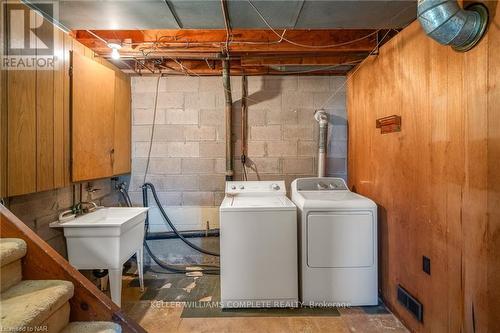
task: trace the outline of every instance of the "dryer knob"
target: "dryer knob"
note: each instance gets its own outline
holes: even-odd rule
[[[278,191],[276,190],[280,190],[280,186],[278,184],[274,183],[271,185],[272,189]]]
[[[232,185],[231,188],[232,190],[236,190],[236,186],[234,185]]]
[[[244,188],[244,185],[240,185],[239,188],[241,190],[245,189]]]

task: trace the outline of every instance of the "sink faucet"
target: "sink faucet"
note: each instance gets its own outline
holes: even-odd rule
[[[84,202],[79,202],[75,207],[75,211],[77,215],[81,215],[83,214],[92,212],[98,209],[99,208],[97,204],[95,202],[91,201],[82,201]],[[87,206],[86,208],[83,206]]]

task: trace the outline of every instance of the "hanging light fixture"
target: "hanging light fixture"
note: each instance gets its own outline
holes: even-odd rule
[[[111,56],[112,59],[116,60],[120,59],[120,56],[119,49],[121,49],[121,45],[117,43],[108,43],[107,46],[112,49]]]

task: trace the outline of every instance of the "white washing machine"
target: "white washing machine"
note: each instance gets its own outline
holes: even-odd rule
[[[286,197],[286,189],[283,181],[232,181],[226,183],[226,195],[220,207],[220,237],[221,295],[222,307],[226,308],[275,307],[292,307],[298,305],[297,228],[296,206]]]
[[[299,235],[300,299],[305,305],[316,306],[320,305],[336,306],[345,304],[355,306],[378,304],[377,249],[377,206],[372,200],[352,192],[347,187],[342,178],[307,178],[297,179],[292,182],[292,201],[296,204],[298,211]]]

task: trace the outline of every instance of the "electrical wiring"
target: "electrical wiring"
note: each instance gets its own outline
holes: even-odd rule
[[[252,2],[251,0],[247,0],[247,1],[257,14],[267,27],[275,34],[283,40],[291,44],[299,47],[315,49],[327,48],[331,48],[348,45],[353,44],[377,34],[382,30],[380,29],[359,38],[341,43],[326,45],[316,46],[303,44],[295,42],[286,38],[278,33],[269,23],[262,14]]]
[[[156,85],[153,114],[153,122],[151,132],[150,140],[148,150],[148,157],[146,161],[146,166],[143,179],[143,184],[146,183],[146,180],[149,169],[151,152],[152,152],[152,148],[154,136],[155,129],[156,117],[158,103],[159,87],[160,81],[162,77],[162,74],[159,74]]]
[[[200,247],[186,239],[176,228],[166,213],[161,204],[153,184],[146,181],[150,163],[152,148],[154,138],[156,119],[156,115],[158,106],[159,84],[163,74],[159,74],[156,85],[154,101],[153,122],[150,139],[142,187],[144,207],[147,207],[147,190],[150,189],[153,195],[153,197],[162,216],[172,230],[185,244],[202,253],[214,256],[219,256],[219,253],[207,250]],[[149,226],[149,219],[147,216],[145,224],[145,238],[143,243],[148,253],[159,266],[165,269],[182,273],[188,272],[185,268],[169,264],[157,258],[150,248],[146,240]],[[204,269],[201,271],[205,273],[218,274],[219,272],[218,267],[217,269]],[[122,193],[124,194],[126,203],[131,205],[130,197],[128,197],[128,193],[124,190]]]
[[[362,67],[364,62],[361,62],[352,72],[347,78],[341,86],[340,86],[326,99],[318,109],[319,110],[324,109],[332,99],[336,97],[339,92],[346,86],[349,81],[358,70]],[[380,45],[381,45],[387,36],[391,31],[396,31],[394,32],[399,33],[399,31],[395,29],[389,29],[385,34],[380,40],[374,48],[369,54],[368,57],[374,54],[376,50],[378,50]],[[400,11],[391,18],[388,23],[390,24],[400,15],[411,7],[407,6]],[[249,1],[251,0],[246,0]]]
[[[327,104],[334,98],[335,98],[340,91],[344,88],[352,76],[353,75],[362,67],[362,62],[361,65],[356,67],[349,77],[345,80],[343,84],[336,89],[329,97],[326,101],[322,103],[322,105],[317,109],[319,110],[324,109]],[[368,56],[372,55],[378,48],[383,41],[384,41],[387,36],[392,30],[393,29],[386,31],[386,33],[381,39],[370,53]]]
[[[99,36],[90,30],[85,30],[89,33],[101,41],[107,45],[108,43],[108,41],[107,41],[103,38]]]

